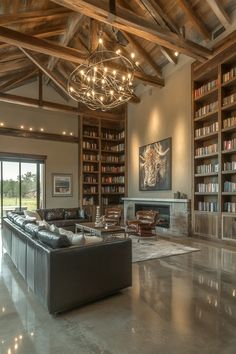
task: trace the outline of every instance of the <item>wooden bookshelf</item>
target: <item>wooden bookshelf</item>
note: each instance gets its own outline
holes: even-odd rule
[[[220,63],[213,62],[213,66],[208,65],[208,70],[199,75],[199,70],[195,69],[199,66],[192,64],[192,136],[193,152],[192,159],[193,163],[192,204],[192,233],[198,235],[209,238],[229,240],[236,240],[236,224],[235,220],[236,214],[236,54],[227,56],[221,56]]]
[[[122,198],[127,195],[127,157],[126,134],[126,120],[122,116],[120,121],[111,121],[104,119],[89,119],[82,116],[80,120],[80,201],[81,207],[90,208],[94,218],[96,206],[101,206],[101,213],[104,213],[104,209],[108,206],[115,206],[122,205]]]

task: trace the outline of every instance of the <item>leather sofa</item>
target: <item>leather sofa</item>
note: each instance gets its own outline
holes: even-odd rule
[[[42,305],[52,314],[68,310],[110,295],[132,285],[132,275],[131,268],[132,263],[131,239],[119,239],[108,242],[104,241],[83,246],[69,246],[67,237],[54,234],[52,232],[38,229],[37,225],[27,221],[24,217],[10,214],[9,217],[4,218],[2,231],[3,247],[10,257],[18,270],[25,280],[27,285],[34,293]]]
[[[54,224],[59,227],[75,232],[75,224],[87,221],[89,221],[88,217],[83,209],[77,208],[54,208],[52,209],[38,209],[36,210],[38,214],[39,214],[42,220],[46,220],[49,224]]]

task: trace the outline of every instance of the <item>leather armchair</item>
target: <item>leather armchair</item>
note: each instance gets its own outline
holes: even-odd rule
[[[106,208],[105,211],[105,222],[107,223],[111,223],[116,225],[120,225],[121,217],[121,212],[122,212],[121,208],[116,207]]]
[[[136,219],[134,220],[128,220],[127,222],[126,233],[138,235],[140,237],[146,237],[155,236],[155,227],[157,223],[159,213],[155,211],[151,210],[144,210],[142,211],[138,211],[136,214]]]

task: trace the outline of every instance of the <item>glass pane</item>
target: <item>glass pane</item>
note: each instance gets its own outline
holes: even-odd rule
[[[40,191],[39,206],[40,208],[44,208],[45,207],[44,202],[45,187],[44,182],[44,164],[40,164],[40,189],[39,193]]]
[[[4,162],[2,163],[3,169],[3,217],[7,216],[6,215],[6,212],[10,210],[18,210],[20,206],[19,195],[19,163],[17,162]]]
[[[21,163],[21,208],[24,209],[33,210],[37,209],[37,168],[36,170],[37,164],[35,163]]]

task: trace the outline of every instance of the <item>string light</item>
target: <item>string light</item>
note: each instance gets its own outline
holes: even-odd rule
[[[2,122],[1,121],[0,126],[4,126],[4,123]]]

